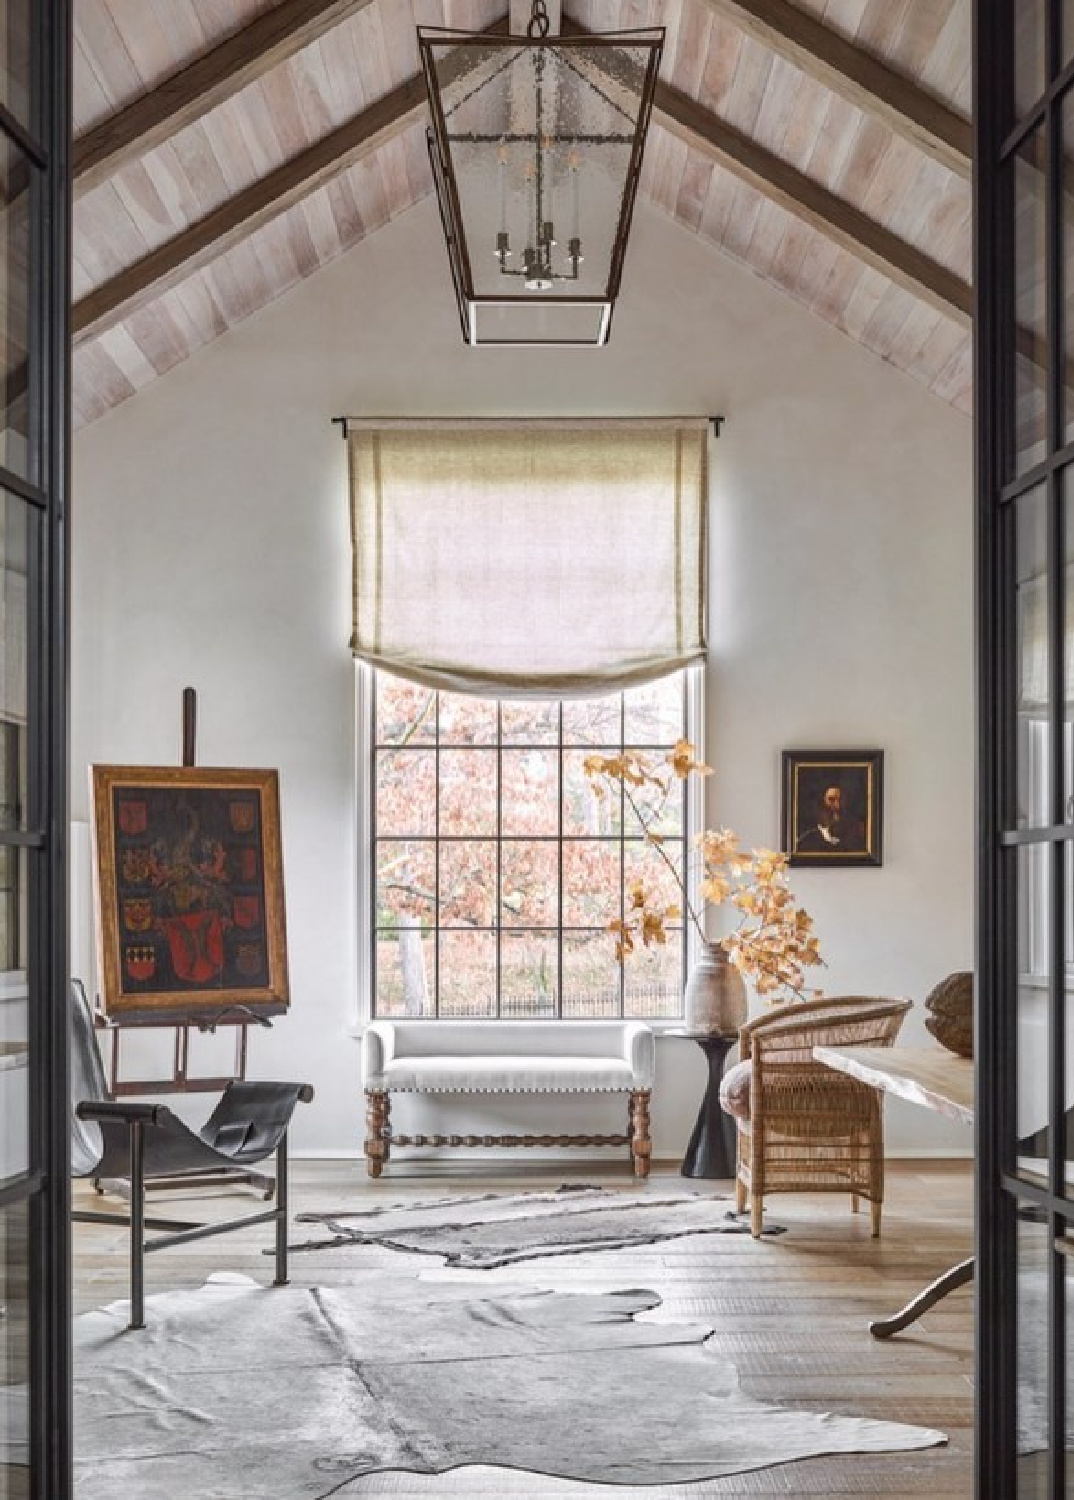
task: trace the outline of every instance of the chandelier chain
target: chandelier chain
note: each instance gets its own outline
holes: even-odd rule
[[[532,0],[532,6],[531,17],[527,29],[527,38],[532,39],[542,39],[548,36],[551,23],[547,8],[546,0]]]

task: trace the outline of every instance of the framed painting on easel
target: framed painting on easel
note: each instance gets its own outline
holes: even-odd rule
[[[102,1007],[107,1017],[124,1021],[185,1022],[267,1018],[285,1013],[289,1003],[278,784],[276,771],[192,767],[166,768],[97,765],[92,768],[94,860]]]

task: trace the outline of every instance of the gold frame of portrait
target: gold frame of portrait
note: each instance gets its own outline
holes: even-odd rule
[[[879,749],[855,750],[790,749],[782,751],[781,848],[788,856],[790,866],[819,868],[881,866],[883,861],[883,751]],[[804,815],[803,773],[831,783],[828,790],[837,793],[833,816],[838,812],[842,793],[861,778],[860,794],[851,802],[851,807],[858,806],[861,834],[843,848],[835,838],[827,848],[822,816],[817,819],[818,838],[810,848],[802,848]],[[817,806],[816,791],[811,794]]]
[[[129,1021],[152,1018],[160,1023],[206,1020],[211,1013],[237,1012],[224,1019],[255,1019],[285,1014],[289,1005],[289,992],[278,778],[277,771],[222,768],[95,765],[91,767],[94,904],[101,1006],[105,1013]],[[259,882],[263,896],[263,946],[267,962],[267,983],[197,986],[178,984],[132,990],[123,983],[123,946],[125,941],[120,918],[120,883],[117,878],[116,790],[129,788],[179,794],[185,791],[256,794],[259,811],[256,837],[249,844],[258,851]]]

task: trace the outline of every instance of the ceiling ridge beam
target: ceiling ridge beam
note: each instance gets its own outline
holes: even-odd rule
[[[960,176],[969,180],[972,170],[973,133],[971,122],[914,81],[789,0],[700,0],[711,11],[730,20],[744,32],[865,113],[881,120],[894,132]]]
[[[973,291],[968,282],[851,204],[700,105],[688,95],[661,81],[657,85],[654,106],[658,122],[777,204],[797,216],[903,288],[966,328],[972,325]]]
[[[75,193],[81,195],[191,124],[355,14],[367,8],[375,0],[284,0],[260,15],[137,98],[77,137],[72,146],[72,171]]]

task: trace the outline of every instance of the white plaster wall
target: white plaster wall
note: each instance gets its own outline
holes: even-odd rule
[[[725,414],[724,434],[712,448],[712,601],[708,739],[711,815],[751,841],[777,842],[779,753],[784,746],[881,746],[886,754],[886,849],[883,869],[794,873],[796,891],[815,916],[828,961],[827,991],[923,995],[944,973],[972,962],[971,452],[968,420],[652,210],[639,208],[611,344],[602,351],[471,351],[460,343],[435,204],[427,201],[76,437],[73,521],[73,818],[88,817],[87,766],[94,762],[176,763],[182,686],[199,689],[199,762],[280,768],[293,1014],[253,1041],[254,1071],[313,1081],[318,1100],[299,1112],[295,1147],[310,1153],[354,1151],[362,1132],[354,1026],[358,975],[353,666],[348,654],[350,573],[344,446],[328,419],[335,414]],[[681,1153],[703,1079],[703,1059],[690,1044],[661,1041],[653,1120],[658,1155]],[[619,1109],[540,1103],[515,1112],[424,1113],[419,1128],[484,1128],[492,1118],[586,1129],[619,1127]],[[967,1134],[911,1107],[890,1108],[888,1145],[897,1151],[969,1149]],[[918,1015],[903,1032],[907,1041],[928,1040]]]

